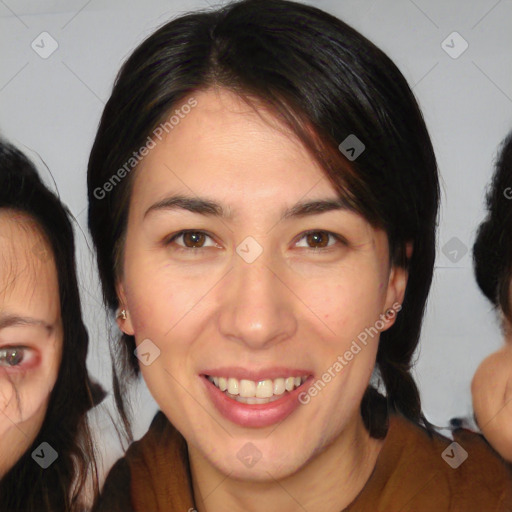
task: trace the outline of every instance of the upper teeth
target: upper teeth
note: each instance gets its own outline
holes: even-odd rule
[[[287,391],[291,391],[301,385],[306,380],[308,376],[298,377],[278,378],[273,380],[269,379],[263,380],[256,382],[251,380],[219,377],[215,376],[208,376],[208,380],[222,391],[226,391],[230,394],[248,398],[252,397],[261,398],[269,398],[275,395],[280,395]]]

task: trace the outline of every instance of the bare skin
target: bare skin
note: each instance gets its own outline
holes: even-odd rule
[[[56,383],[62,348],[62,326],[60,312],[60,304],[56,268],[47,244],[33,221],[28,216],[8,210],[0,210],[0,432],[0,478],[7,473],[33,442],[42,425],[46,413],[50,393]]]
[[[196,503],[199,512],[267,511],[294,512],[301,507],[319,512],[337,512],[352,502],[368,480],[383,444],[368,436],[358,409],[374,368],[378,342],[376,335],[308,405],[300,406],[276,426],[250,428],[231,422],[216,409],[206,392],[201,372],[207,367],[236,366],[256,371],[278,365],[293,368],[307,368],[317,379],[346,351],[360,332],[376,323],[382,313],[403,300],[407,277],[405,270],[389,265],[387,234],[372,227],[362,216],[347,210],[335,210],[281,220],[282,211],[303,200],[336,199],[338,194],[301,143],[268,113],[260,109],[263,119],[232,93],[217,89],[194,93],[198,105],[144,158],[134,180],[118,294],[121,305],[128,310],[128,318],[117,320],[122,331],[135,336],[137,346],[149,338],[161,352],[150,366],[141,365],[143,377],[159,407],[187,440]],[[161,201],[178,192],[194,198],[204,197],[221,204],[233,216],[224,218],[161,206]],[[237,254],[236,247],[250,235],[264,250],[254,262],[248,263]],[[236,454],[248,441],[258,447],[262,458],[250,468],[241,463]],[[184,229],[205,232],[199,252],[185,236],[172,237]],[[304,235],[312,229],[327,243],[320,248]],[[389,319],[380,330],[388,329],[395,320]],[[343,236],[343,243],[325,232]]]
[[[481,363],[474,376],[471,389],[474,409],[478,424],[484,435],[489,442],[502,457],[512,463],[512,325],[505,320],[505,345],[499,350],[490,355]]]

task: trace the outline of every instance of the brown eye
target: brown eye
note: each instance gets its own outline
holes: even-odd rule
[[[328,231],[320,230],[304,232],[299,240],[299,242],[305,241],[302,245],[298,244],[299,247],[314,251],[318,251],[322,250],[322,252],[331,250],[337,245],[348,246],[347,241],[340,235]]]
[[[183,234],[183,241],[185,246],[191,248],[201,247],[205,240],[205,235],[201,232],[187,232]]]
[[[24,350],[21,348],[6,348],[4,349],[0,349],[0,366],[16,366],[20,364],[23,360],[24,354]]]
[[[176,250],[181,251],[186,251],[191,248],[189,252],[193,254],[197,251],[217,246],[212,239],[207,233],[201,231],[183,230],[165,241],[165,245],[174,245],[178,246]],[[205,244],[209,239],[213,241],[209,244]]]
[[[321,247],[322,248],[327,246],[329,241],[329,234],[325,232],[320,231],[316,232],[311,232],[306,235],[306,239],[308,244],[314,244],[316,247],[313,248]]]

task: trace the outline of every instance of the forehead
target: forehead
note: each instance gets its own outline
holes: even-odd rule
[[[299,197],[304,195],[314,186],[316,195],[336,197],[336,191],[327,179],[324,171],[304,146],[297,136],[263,105],[250,105],[238,96],[223,89],[210,89],[192,95],[198,104],[181,115],[178,123],[164,135],[161,141],[155,138],[156,145],[142,160],[136,173],[134,193],[161,192],[170,185],[174,185],[188,192],[216,192],[220,195],[229,191],[229,198],[247,196],[263,199],[270,197]],[[180,105],[176,105],[172,113],[180,110]]]
[[[57,274],[50,247],[37,223],[28,215],[10,210],[0,209],[0,310],[16,310],[16,312],[33,313],[46,318],[52,318],[59,314],[60,307]]]

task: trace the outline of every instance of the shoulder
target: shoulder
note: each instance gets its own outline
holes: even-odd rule
[[[394,465],[386,485],[387,492],[394,492],[394,489],[409,489],[402,493],[408,504],[403,510],[428,511],[435,504],[438,510],[512,511],[512,473],[501,457],[492,449],[482,436],[465,429],[458,429],[453,432],[453,441],[435,432],[431,433],[425,429],[400,416],[393,416],[390,421],[389,438],[384,445],[383,454]]]
[[[466,463],[461,477],[467,476],[466,485],[468,489],[472,487],[481,488],[494,489],[495,496],[500,496],[507,497],[509,501],[507,502],[512,512],[512,468],[490,445],[482,435],[466,429],[460,428],[453,432],[454,439],[452,448],[457,448],[460,452],[459,446],[466,452],[461,454],[465,460],[460,466],[461,470]],[[447,457],[452,455],[451,451],[447,448],[445,455]]]
[[[139,440],[132,443],[126,452],[125,456],[118,460],[111,469],[106,479],[101,492],[93,508],[93,512],[134,512],[132,501],[132,480],[137,477],[138,469],[141,465],[149,464],[153,450],[162,445],[172,429],[166,417],[162,412],[158,411],[152,421],[147,433]]]

